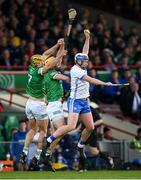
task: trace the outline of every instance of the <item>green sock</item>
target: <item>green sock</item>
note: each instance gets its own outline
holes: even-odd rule
[[[28,154],[28,150],[29,148],[24,146],[23,151],[26,155]]]
[[[37,159],[38,161],[40,158],[40,154],[41,156],[42,150],[41,149],[37,149],[35,156]]]

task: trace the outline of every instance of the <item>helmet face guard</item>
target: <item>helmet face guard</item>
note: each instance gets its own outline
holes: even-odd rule
[[[74,60],[75,58],[75,63],[77,63],[77,61],[82,61],[80,62],[86,61],[90,60],[89,59],[88,55],[83,53],[78,53],[76,54]]]
[[[42,55],[41,55],[35,54],[37,55],[33,55],[31,58],[31,63],[30,64],[34,67],[35,67],[40,64],[40,63],[43,59]]]

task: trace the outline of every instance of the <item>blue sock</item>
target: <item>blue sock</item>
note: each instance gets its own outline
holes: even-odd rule
[[[47,140],[50,144],[51,143],[56,139],[52,134],[51,136],[47,138]]]

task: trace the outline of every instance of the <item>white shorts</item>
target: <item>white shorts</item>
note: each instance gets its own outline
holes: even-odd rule
[[[62,103],[60,101],[56,101],[54,102],[49,102],[49,104],[47,106],[47,110],[48,116],[51,121],[60,120],[58,119],[64,118],[63,107]]]
[[[46,110],[47,106],[46,103],[41,101],[37,101],[29,99],[28,100],[26,104],[25,112],[27,117],[29,120],[35,118],[37,120],[43,120],[48,119],[47,112],[47,108]]]

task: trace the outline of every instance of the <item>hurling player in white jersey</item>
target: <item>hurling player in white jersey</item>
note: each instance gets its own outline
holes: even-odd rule
[[[78,143],[78,148],[81,156],[84,156],[85,159],[85,154],[83,153],[83,149],[85,145],[86,140],[87,140],[91,133],[94,129],[93,117],[92,116],[88,101],[89,93],[89,83],[91,83],[97,85],[112,86],[113,84],[109,82],[104,82],[97,79],[91,77],[87,75],[87,71],[86,69],[88,65],[89,57],[88,58],[89,46],[90,34],[89,30],[84,30],[85,38],[86,38],[85,43],[83,47],[82,53],[77,53],[75,56],[75,64],[71,69],[70,73],[71,79],[71,91],[70,96],[68,99],[68,112],[69,112],[67,124],[68,125],[64,125],[57,129],[51,136],[47,138],[46,144],[46,148],[48,152],[50,144],[57,138],[75,129],[77,124],[78,118],[82,121],[85,126],[85,128],[82,133],[80,139]]]

